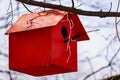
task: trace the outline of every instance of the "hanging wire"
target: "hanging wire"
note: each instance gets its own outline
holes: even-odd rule
[[[72,32],[72,28],[74,27],[74,24],[72,20],[70,20],[68,14],[67,15],[67,19],[70,25],[70,30],[68,38],[67,47],[67,51],[69,51],[69,54],[67,59],[67,63],[68,63],[72,53],[71,52],[71,48],[70,43],[72,40],[71,36]]]

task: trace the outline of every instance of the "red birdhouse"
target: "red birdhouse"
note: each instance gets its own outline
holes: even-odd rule
[[[57,10],[48,10],[48,11],[32,13],[23,15],[19,18],[16,22],[6,33],[7,34],[9,34],[9,69],[20,72],[35,76],[41,76],[55,74],[70,72],[74,72],[77,71],[77,41],[89,40],[89,38],[84,29],[77,15],[75,14]]]

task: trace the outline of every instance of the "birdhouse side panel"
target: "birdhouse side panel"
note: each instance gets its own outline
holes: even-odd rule
[[[66,69],[69,69],[69,71],[77,71],[77,46],[76,41],[75,41],[68,43],[64,43],[64,40],[69,38],[70,32],[70,26],[69,21],[66,20],[66,16],[62,19],[63,20],[59,22],[57,26],[52,28],[52,63],[56,65],[60,66]]]
[[[26,31],[15,33],[11,33],[9,37],[9,65],[10,69],[16,68],[20,68],[31,67],[37,66],[50,64],[51,59],[50,61],[51,47],[50,49],[51,41],[51,35],[50,35],[51,33],[50,28],[46,28],[42,29],[38,29],[34,30]]]
[[[89,38],[81,22],[79,17],[75,14],[71,13],[69,13],[69,18],[71,21],[73,27],[72,30],[72,37],[76,35],[76,34],[80,35],[80,37],[75,39],[78,41],[90,40],[89,39]]]

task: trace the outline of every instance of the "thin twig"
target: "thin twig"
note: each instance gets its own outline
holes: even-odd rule
[[[59,4],[61,5],[61,0],[59,0]]]
[[[88,33],[100,31],[100,29],[97,29],[88,31],[86,32]]]
[[[10,71],[6,72],[9,74],[10,80],[13,80],[12,75]]]
[[[33,13],[30,9],[28,9],[26,5],[22,2],[23,6],[25,7],[28,12]]]
[[[72,8],[74,8],[74,0],[72,0]]]
[[[116,33],[119,41],[120,43],[120,38],[118,28],[118,24],[120,21],[120,19],[117,23],[117,17],[115,17],[115,25]],[[118,3],[116,11],[117,13],[119,11],[120,1],[120,0],[118,0]]]
[[[3,55],[4,57],[8,57],[8,55],[1,52],[0,51],[0,55]]]
[[[59,76],[58,75],[54,76],[56,77],[56,80],[59,80]]]
[[[12,11],[11,16],[12,16],[11,20],[11,24],[12,26],[13,16],[14,16],[13,13],[13,8],[12,1],[10,0],[11,8],[11,13]]]
[[[7,24],[5,26],[7,29],[8,25],[11,23],[11,26],[12,26],[12,21],[13,21],[13,5],[12,5],[12,0],[10,0],[10,3],[9,3],[9,8],[8,8],[7,13],[9,10],[10,9],[10,12],[9,12],[11,14],[8,17],[11,17],[11,20],[9,22],[7,22],[8,21],[8,19],[6,19],[6,22]],[[12,16],[12,17],[11,16]]]
[[[104,66],[97,70],[86,76],[84,79],[85,80],[91,76],[104,69],[108,68],[110,66],[106,65],[108,66]]]
[[[83,5],[81,2],[79,5],[75,6],[75,8],[79,7]]]
[[[89,64],[92,71],[93,72],[94,72],[94,70],[91,62],[89,58],[87,56],[86,58]],[[96,76],[93,74],[94,80],[96,80]]]
[[[1,73],[7,73],[9,75],[10,79],[11,80],[13,80],[11,72],[9,71],[0,70]]]
[[[112,1],[110,4],[110,8],[108,12],[110,13],[112,9]]]
[[[20,4],[21,3],[17,2],[17,7],[16,8],[17,12],[17,16],[21,15],[20,14]]]
[[[116,52],[111,59],[108,65],[112,65],[111,64],[115,58],[118,54],[120,50],[120,47],[119,47]]]
[[[109,63],[107,64],[109,65],[104,66],[97,70],[86,76],[84,79],[85,80],[95,74],[99,72],[99,71],[103,71],[102,70],[107,68],[111,66],[112,65],[112,61],[113,61],[120,51],[120,47],[119,47],[114,55],[111,59]]]
[[[120,20],[118,20],[116,24],[119,24],[120,22]]]

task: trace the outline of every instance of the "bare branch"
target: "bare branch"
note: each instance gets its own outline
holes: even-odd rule
[[[85,80],[91,76],[97,73],[102,70],[107,68],[111,66],[113,61],[120,51],[120,46],[114,55],[111,59],[109,63],[107,64],[109,65],[104,66],[97,70],[86,76],[84,79]]]
[[[61,0],[59,0],[59,4],[61,5]]]
[[[115,17],[115,23],[116,33],[119,41],[120,43],[120,38],[118,28],[118,24],[120,21],[120,19],[118,22],[117,17]],[[118,3],[116,12],[118,12],[120,4],[120,0],[118,0]]]
[[[92,71],[93,72],[94,72],[92,64],[89,58],[87,56],[87,60],[89,64]],[[96,77],[93,73],[94,80],[96,80]]]
[[[10,71],[6,71],[0,70],[1,73],[7,73],[9,75],[10,79],[11,80],[13,80],[12,76]]]
[[[99,69],[86,76],[84,79],[85,80],[91,76],[104,69],[108,68],[109,66],[108,65],[103,67],[102,67]]]
[[[110,6],[109,12],[111,12],[112,8],[112,3],[111,1]]]
[[[74,8],[74,0],[72,0],[72,8]]]
[[[17,7],[16,8],[17,12],[17,16],[21,15],[20,14],[20,6],[19,8],[20,4],[21,3],[17,2]]]
[[[29,11],[30,13],[34,13],[30,10],[29,10],[27,6],[23,3],[22,2],[23,6],[27,9],[25,10]]]
[[[114,16],[120,17],[120,12],[110,12],[96,11],[87,11],[79,9],[68,7],[60,5],[58,5],[47,3],[41,2],[30,0],[29,1],[28,3],[28,0],[15,0],[17,1],[25,3],[31,5],[43,7],[48,8],[57,9],[65,11],[70,12],[81,15],[88,16],[92,16],[96,17],[94,16],[98,17],[102,17],[100,18],[105,17],[116,17]]]
[[[9,74],[10,80],[14,80],[12,78],[12,76],[10,71],[6,72]]]
[[[92,30],[86,32],[89,33],[93,32],[100,31],[100,29],[95,29],[97,30]]]
[[[112,65],[111,64],[120,51],[120,46],[114,55],[111,59],[108,65]]]
[[[0,51],[0,55],[3,55],[4,57],[8,57],[8,55],[1,52]]]
[[[12,0],[10,0],[9,7],[7,11],[8,12],[10,8],[10,13],[9,11],[10,15],[11,16],[12,16],[10,21],[6,24],[6,28],[10,23],[12,26],[13,16],[13,9]],[[6,19],[6,21],[7,21],[7,20]]]

